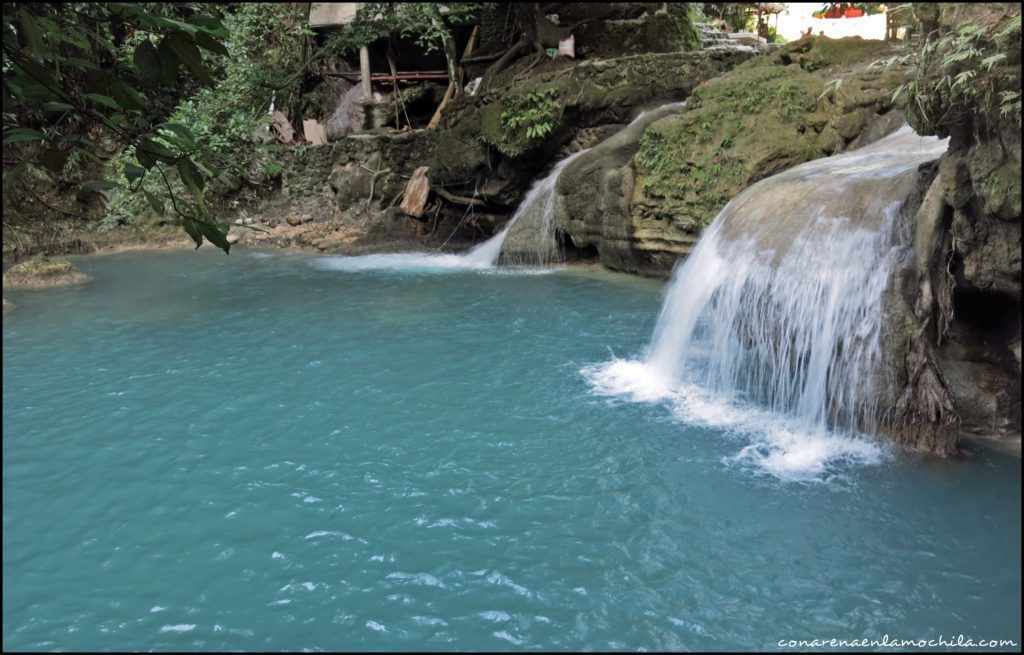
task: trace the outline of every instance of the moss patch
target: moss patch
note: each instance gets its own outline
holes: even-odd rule
[[[12,266],[3,276],[3,287],[20,288],[46,288],[80,283],[85,281],[89,278],[68,261],[61,259],[52,259],[44,255],[41,255]]]
[[[878,114],[890,110],[889,94],[903,78],[902,73],[873,71],[850,77],[844,67],[860,68],[883,53],[886,46],[858,39],[809,38],[744,63],[725,74],[697,86],[684,113],[655,122],[645,133],[634,161],[637,177],[632,204],[634,221],[667,220],[686,231],[699,232],[731,198],[753,182],[803,162],[840,151],[850,144]],[[826,90],[827,84],[841,76],[847,77],[839,88]]]

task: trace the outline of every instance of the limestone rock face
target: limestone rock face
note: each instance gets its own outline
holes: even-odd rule
[[[608,268],[656,275],[670,269],[676,259],[688,252],[697,239],[693,235],[673,234],[671,226],[664,222],[657,226],[665,231],[660,233],[655,229],[638,230],[630,218],[630,213],[635,177],[631,162],[644,132],[652,123],[683,111],[682,103],[673,103],[649,110],[613,136],[601,142],[583,154],[562,172],[557,189],[561,196],[556,204],[555,222],[562,235],[563,246],[570,250],[595,249],[601,261]]]
[[[1019,26],[1020,4],[951,4],[917,5],[924,21],[939,33],[932,38],[940,44],[931,61],[922,62],[922,70],[931,71],[917,81],[920,94],[916,102],[929,109],[925,115],[907,115],[917,132],[950,137],[950,148],[927,177],[931,186],[918,217],[914,253],[919,284],[906,285],[907,301],[921,321],[919,329],[909,331],[904,339],[915,341],[933,375],[932,390],[950,401],[946,410],[957,424],[958,434],[980,436],[1020,443],[1021,417],[1020,309],[1021,255],[1021,136],[1019,114],[985,102],[985,98],[1000,96],[980,94],[968,102],[952,97],[943,81],[958,71],[943,70],[941,64],[950,54],[950,43],[940,37],[979,26],[979,40],[973,45],[987,56],[1004,55],[985,84],[1012,84],[1018,91],[1021,73],[1020,35],[1004,32],[1015,15]],[[909,359],[905,374],[911,379],[922,358]]]
[[[905,79],[903,71],[864,70],[868,63],[886,54],[878,44],[855,38],[836,40],[810,37],[757,56],[696,86],[686,108],[654,114],[640,126],[633,125],[607,145],[602,144],[565,169],[559,188],[565,197],[558,204],[557,225],[567,249],[594,250],[608,268],[652,276],[667,276],[677,261],[691,251],[701,232],[730,199],[752,183],[803,162],[867,144],[897,129],[905,119],[891,104],[892,90]],[[845,78],[839,87],[828,84],[839,77]]]

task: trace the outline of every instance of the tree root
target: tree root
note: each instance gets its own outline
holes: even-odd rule
[[[431,186],[432,190],[439,196],[445,200],[451,203],[480,207],[486,207],[487,203],[480,199],[461,196],[456,195],[449,192],[440,187],[435,187]]]

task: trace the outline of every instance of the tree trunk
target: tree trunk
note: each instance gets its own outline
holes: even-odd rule
[[[484,87],[498,74],[510,65],[520,56],[530,49],[542,53],[544,49],[541,37],[546,27],[553,28],[558,28],[545,18],[538,3],[521,3],[516,6],[517,12],[516,24],[519,28],[521,36],[520,40],[508,49],[499,60],[489,67],[484,76]]]

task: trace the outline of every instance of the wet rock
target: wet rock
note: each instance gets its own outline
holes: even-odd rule
[[[904,78],[903,72],[866,71],[866,65],[884,54],[879,45],[856,39],[808,38],[745,61],[721,75],[697,85],[685,110],[667,113],[636,134],[626,157],[612,157],[604,164],[594,164],[595,155],[589,153],[565,171],[560,188],[566,196],[566,216],[558,215],[558,228],[574,242],[596,248],[603,263],[610,268],[653,276],[667,276],[678,259],[691,251],[702,230],[732,197],[754,182],[808,160],[840,152],[881,138],[899,126],[900,115],[882,101]],[[839,87],[828,92],[825,86],[838,77],[845,78]],[[602,144],[593,149],[598,152],[607,151]]]
[[[67,260],[59,259],[53,259],[44,254],[14,265],[3,275],[3,288],[20,289],[41,289],[79,284],[88,281],[88,277]]]

